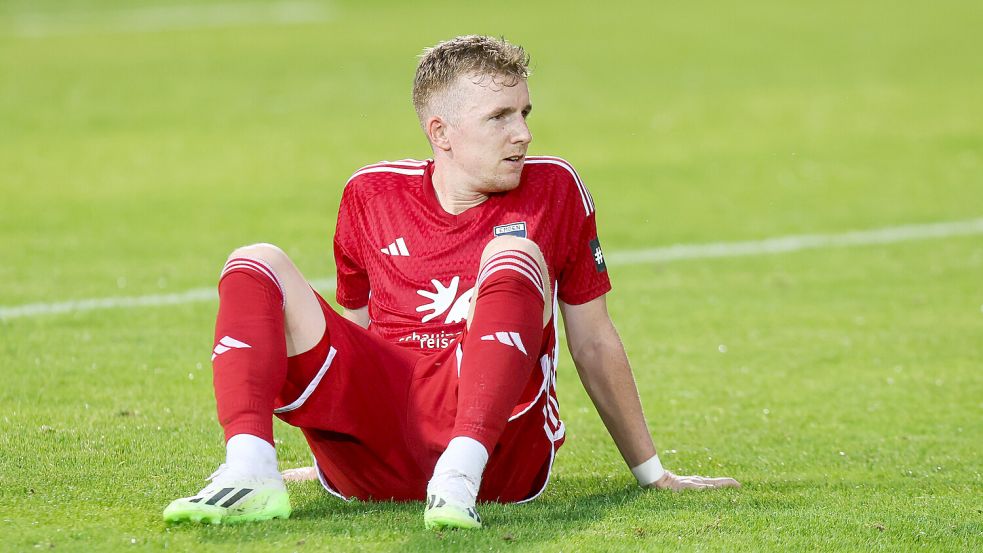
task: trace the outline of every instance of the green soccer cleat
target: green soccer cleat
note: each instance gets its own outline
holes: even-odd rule
[[[469,507],[454,505],[435,495],[430,495],[424,515],[425,528],[438,530],[445,529],[477,529],[482,527],[481,519],[474,507]]]
[[[434,475],[427,487],[427,493],[428,499],[424,514],[424,523],[426,529],[476,529],[482,527],[481,519],[475,508],[477,492],[480,484],[468,476],[454,470],[449,470]]]
[[[270,520],[276,518],[286,519],[290,516],[291,508],[288,495],[282,479],[245,475],[229,469],[224,464],[208,479],[212,482],[194,496],[174,500],[163,510],[163,519],[167,522],[178,522],[187,521],[199,523],[215,524]]]

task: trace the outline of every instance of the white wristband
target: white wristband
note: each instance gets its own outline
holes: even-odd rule
[[[631,471],[636,478],[640,486],[645,487],[659,480],[666,473],[657,454],[652,457],[638,466],[631,468]]]

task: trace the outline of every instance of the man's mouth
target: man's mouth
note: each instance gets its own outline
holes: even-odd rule
[[[512,156],[504,158],[504,160],[511,162],[519,162],[523,160],[524,159],[524,155],[514,155],[516,156]]]

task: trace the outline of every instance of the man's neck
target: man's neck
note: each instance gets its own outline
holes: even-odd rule
[[[434,168],[432,179],[435,192],[439,203],[446,212],[452,215],[458,215],[471,208],[479,205],[488,199],[488,195],[476,191],[467,185],[468,181],[466,175],[457,173],[451,168],[439,165]]]

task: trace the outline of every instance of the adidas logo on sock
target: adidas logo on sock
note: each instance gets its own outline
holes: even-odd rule
[[[394,256],[410,256],[410,254],[403,238],[399,237],[392,243],[391,243],[386,247],[379,250],[384,254]]]
[[[497,341],[505,345],[515,347],[520,350],[524,354],[528,354],[526,350],[519,334],[515,332],[496,332],[493,334],[486,335],[481,337],[481,341]]]
[[[252,348],[250,345],[225,335],[214,348],[211,360],[214,361],[216,357],[232,349]]]

